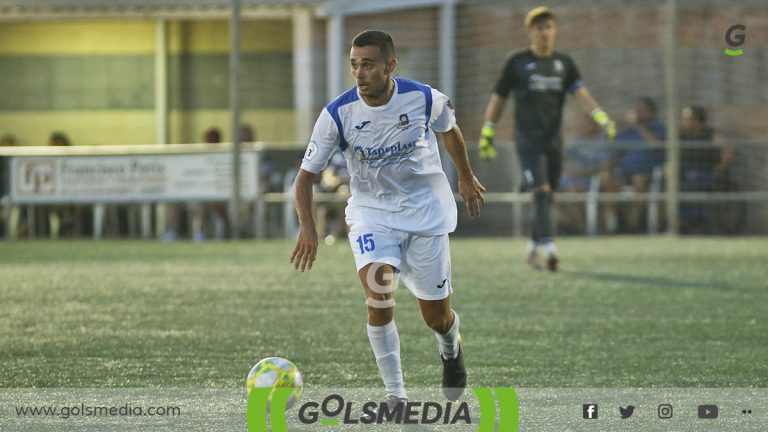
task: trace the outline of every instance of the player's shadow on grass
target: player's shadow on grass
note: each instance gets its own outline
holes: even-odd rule
[[[589,279],[604,282],[613,282],[627,285],[648,286],[683,288],[704,288],[731,291],[740,289],[740,287],[728,284],[700,281],[693,281],[654,276],[649,276],[633,275],[599,272],[563,270],[562,273],[578,278]]]

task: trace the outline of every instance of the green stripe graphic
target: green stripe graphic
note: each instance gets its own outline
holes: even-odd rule
[[[494,388],[499,404],[499,418],[498,431],[517,431],[519,428],[519,402],[514,388]]]
[[[270,412],[270,420],[272,432],[286,432],[288,431],[286,423],[286,410],[287,402],[294,389],[292,388],[278,388],[273,390]]]
[[[247,423],[249,432],[267,432],[268,430],[266,412],[267,414],[267,405],[272,389],[270,388],[253,388],[250,393],[247,406]]]
[[[472,388],[478,400],[480,408],[480,421],[478,427],[477,432],[493,432],[495,424],[496,414],[495,404],[493,394],[490,388]]]
[[[741,49],[733,50],[729,49],[725,49],[724,52],[726,55],[731,56],[739,56],[743,55],[744,51]]]
[[[320,421],[320,423],[326,426],[335,426],[339,424],[341,420],[337,419],[331,419],[321,418]]]

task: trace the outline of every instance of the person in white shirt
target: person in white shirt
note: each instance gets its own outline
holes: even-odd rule
[[[316,257],[318,241],[311,210],[313,180],[326,166],[335,149],[340,149],[349,168],[351,197],[346,208],[346,220],[350,228],[349,238],[368,305],[368,336],[386,389],[388,402],[400,403],[407,398],[400,362],[400,343],[394,319],[394,291],[400,278],[417,298],[424,321],[435,332],[443,365],[442,387],[448,400],[458,400],[467,384],[459,330],[459,317],[450,307],[450,295],[453,290],[448,234],[455,230],[457,209],[447,178],[442,169],[435,132],[441,133],[443,142],[456,167],[459,179],[459,190],[471,217],[478,216],[484,201],[485,189],[473,175],[461,130],[456,124],[453,106],[448,97],[424,84],[393,76],[397,65],[392,38],[386,32],[369,30],[357,35],[353,40],[350,55],[350,69],[357,86],[343,93],[323,109],[316,123],[295,184],[295,200],[300,226],[298,238],[290,259],[296,269],[311,269]]]

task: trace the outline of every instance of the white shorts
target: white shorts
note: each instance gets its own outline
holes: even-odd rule
[[[358,271],[367,265],[373,263],[389,264],[399,270],[400,278],[406,286],[419,300],[441,300],[452,294],[450,250],[448,234],[433,236],[422,236],[380,226],[348,221],[350,225],[349,240],[355,257],[356,267]]]

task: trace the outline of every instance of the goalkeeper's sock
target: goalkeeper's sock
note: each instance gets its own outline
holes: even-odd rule
[[[459,328],[460,322],[458,314],[452,310],[454,317],[454,321],[447,333],[443,334],[435,332],[438,343],[438,348],[443,358],[447,360],[455,358],[458,354],[459,344]]]
[[[549,257],[556,257],[557,253],[557,248],[554,241],[550,238],[547,242],[545,242],[542,246],[548,258]]]
[[[537,253],[538,245],[536,241],[532,239],[528,241],[527,247],[527,251],[528,255],[536,255]]]
[[[552,226],[551,222],[550,211],[552,200],[550,192],[534,192],[534,225],[537,236],[537,240],[539,244],[544,244],[552,240]]]
[[[394,319],[391,322],[383,326],[373,326],[369,324],[367,328],[368,337],[381,375],[385,386],[387,395],[392,395],[401,398],[407,398],[401,366],[399,337]]]

